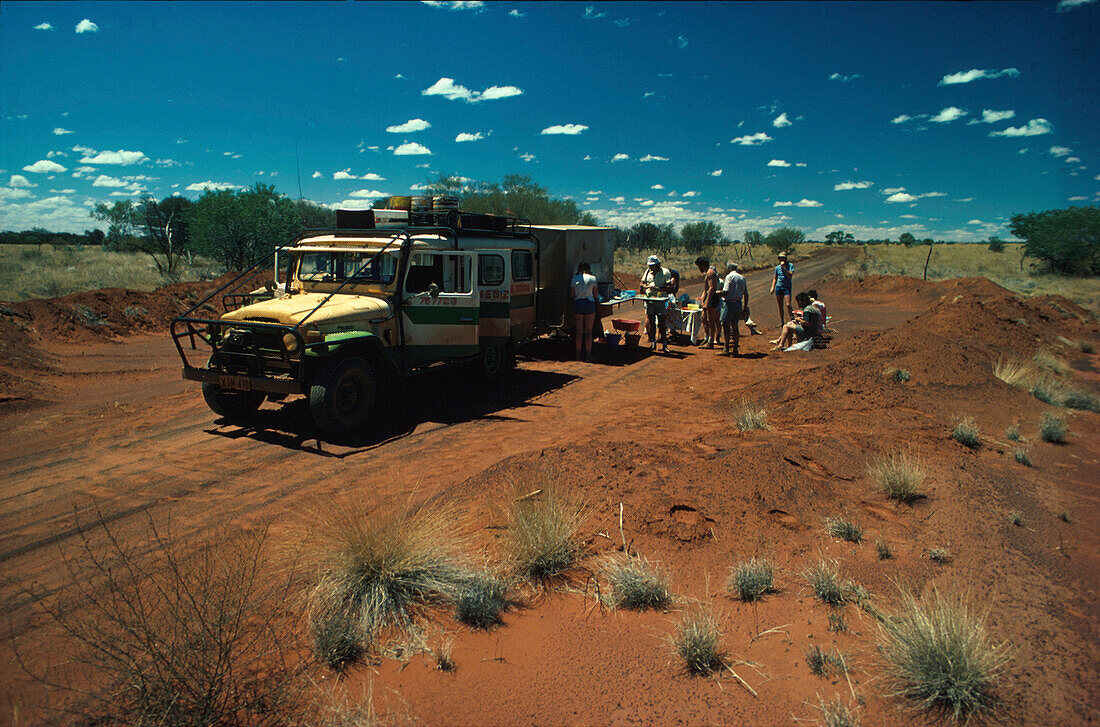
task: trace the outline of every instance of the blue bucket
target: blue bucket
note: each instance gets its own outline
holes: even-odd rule
[[[605,341],[608,346],[618,346],[620,342],[621,335],[617,333],[605,333]]]

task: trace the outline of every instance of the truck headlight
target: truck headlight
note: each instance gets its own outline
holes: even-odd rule
[[[286,352],[293,354],[298,350],[300,344],[297,336],[293,333],[287,332],[282,339],[283,347]]]

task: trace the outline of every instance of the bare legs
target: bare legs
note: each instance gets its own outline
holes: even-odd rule
[[[590,358],[593,337],[592,335],[595,313],[591,313],[585,314],[575,313],[575,355],[580,360],[582,356],[582,347],[583,345],[584,361]]]

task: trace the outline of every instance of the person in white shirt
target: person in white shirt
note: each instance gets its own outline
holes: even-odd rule
[[[672,279],[671,272],[662,266],[660,258],[654,254],[647,258],[647,268],[643,273],[640,280],[639,293],[651,298],[666,297],[670,290]],[[667,307],[667,300],[646,301],[646,314],[647,318],[646,329],[650,344],[650,350],[655,350],[658,340],[657,333],[662,345],[662,352],[668,353],[668,340],[665,317],[665,311]]]
[[[735,356],[739,354],[739,329],[738,322],[742,316],[742,312],[748,308],[749,296],[746,279],[738,272],[738,264],[730,259],[727,263],[727,274],[723,280],[722,291],[722,302],[720,308],[720,319],[723,327],[724,337],[724,356]]]
[[[572,296],[575,325],[575,357],[580,360],[586,360],[590,359],[593,336],[593,325],[595,317],[598,294],[597,279],[590,272],[589,262],[581,261],[578,266],[577,273],[571,280],[570,284]]]

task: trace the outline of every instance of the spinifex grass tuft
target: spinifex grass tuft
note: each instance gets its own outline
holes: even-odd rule
[[[510,604],[508,597],[509,585],[505,580],[491,573],[472,573],[459,586],[455,601],[456,617],[459,621],[475,628],[486,629],[501,623],[501,616]]]
[[[547,583],[561,576],[575,565],[584,552],[578,533],[584,518],[584,510],[581,505],[565,498],[553,488],[545,487],[539,495],[514,501],[508,519],[508,535],[507,546],[519,576],[536,582]]]
[[[1063,386],[1054,379],[1047,377],[1036,380],[1032,385],[1029,392],[1036,398],[1045,403],[1057,406],[1061,404],[1064,396]]]
[[[1043,441],[1060,444],[1065,442],[1068,429],[1063,419],[1048,413],[1044,413],[1040,425],[1040,435]]]
[[[927,496],[920,488],[924,480],[924,474],[917,460],[910,455],[902,454],[896,454],[881,459],[871,467],[870,471],[872,476],[879,484],[883,492],[891,498],[907,504]]]
[[[937,589],[925,603],[907,594],[903,594],[901,613],[881,623],[879,647],[887,666],[887,677],[895,695],[913,700],[920,709],[938,711],[957,720],[965,720],[992,707],[996,701],[994,692],[1003,679],[1009,658],[1009,648],[1005,643],[993,644],[985,629],[985,615],[977,615],[959,598],[946,598]]]
[[[826,532],[830,535],[849,542],[858,543],[862,542],[863,529],[860,525],[841,517],[833,517],[826,520]]]
[[[667,573],[654,564],[640,557],[631,557],[625,554],[618,554],[605,561],[599,571],[610,588],[609,601],[613,607],[636,610],[655,609],[666,609],[672,604],[673,595],[669,586]]]
[[[767,411],[761,408],[754,407],[749,404],[740,408],[736,415],[736,422],[739,430],[744,431],[756,429],[767,429]]]
[[[945,547],[938,547],[928,550],[927,554],[930,560],[939,564],[944,564],[950,561],[952,557],[950,550]]]
[[[1006,429],[1005,434],[1006,438],[1012,441],[1020,441],[1021,437],[1019,431],[1019,427],[1016,425],[1011,425]]]
[[[860,723],[858,716],[850,706],[844,704],[839,695],[830,700],[818,694],[818,704],[813,706],[821,713],[821,717],[812,721],[820,723],[826,727],[859,727]]]
[[[887,560],[893,557],[893,552],[889,544],[883,539],[880,538],[876,540],[875,545],[876,552],[880,560]]]
[[[743,561],[730,568],[726,591],[744,601],[755,601],[768,593],[773,592],[774,568],[770,560],[763,558],[753,558],[747,561]]]
[[[1031,362],[1020,359],[1000,359],[993,367],[993,374],[1005,383],[1018,388],[1027,388],[1038,373],[1036,368]]]
[[[1067,375],[1070,371],[1070,367],[1063,361],[1054,356],[1051,352],[1043,350],[1036,353],[1033,358],[1034,363],[1059,375]]]
[[[893,368],[888,373],[893,382],[902,383],[908,382],[911,378],[910,372],[904,369]]]
[[[687,615],[678,622],[673,641],[673,645],[690,673],[701,675],[709,674],[722,668],[724,663],[720,648],[721,634],[716,620],[712,614],[701,610]]]
[[[969,418],[965,418],[955,424],[951,432],[952,438],[963,445],[973,449],[980,446],[980,440],[979,431],[973,419]]]
[[[1074,409],[1096,412],[1100,412],[1100,397],[1090,392],[1084,391],[1072,391],[1066,394],[1062,402],[1062,406]]]
[[[1028,467],[1033,466],[1027,451],[1023,449],[1016,449],[1014,452],[1014,460],[1018,463]]]
[[[1024,521],[1022,512],[1017,510],[1013,510],[1008,515],[1008,519],[1011,524],[1019,527],[1022,526]]]
[[[819,599],[825,603],[834,606],[842,605],[846,600],[846,589],[840,578],[835,562],[823,558],[814,565],[808,568],[803,574]]]

